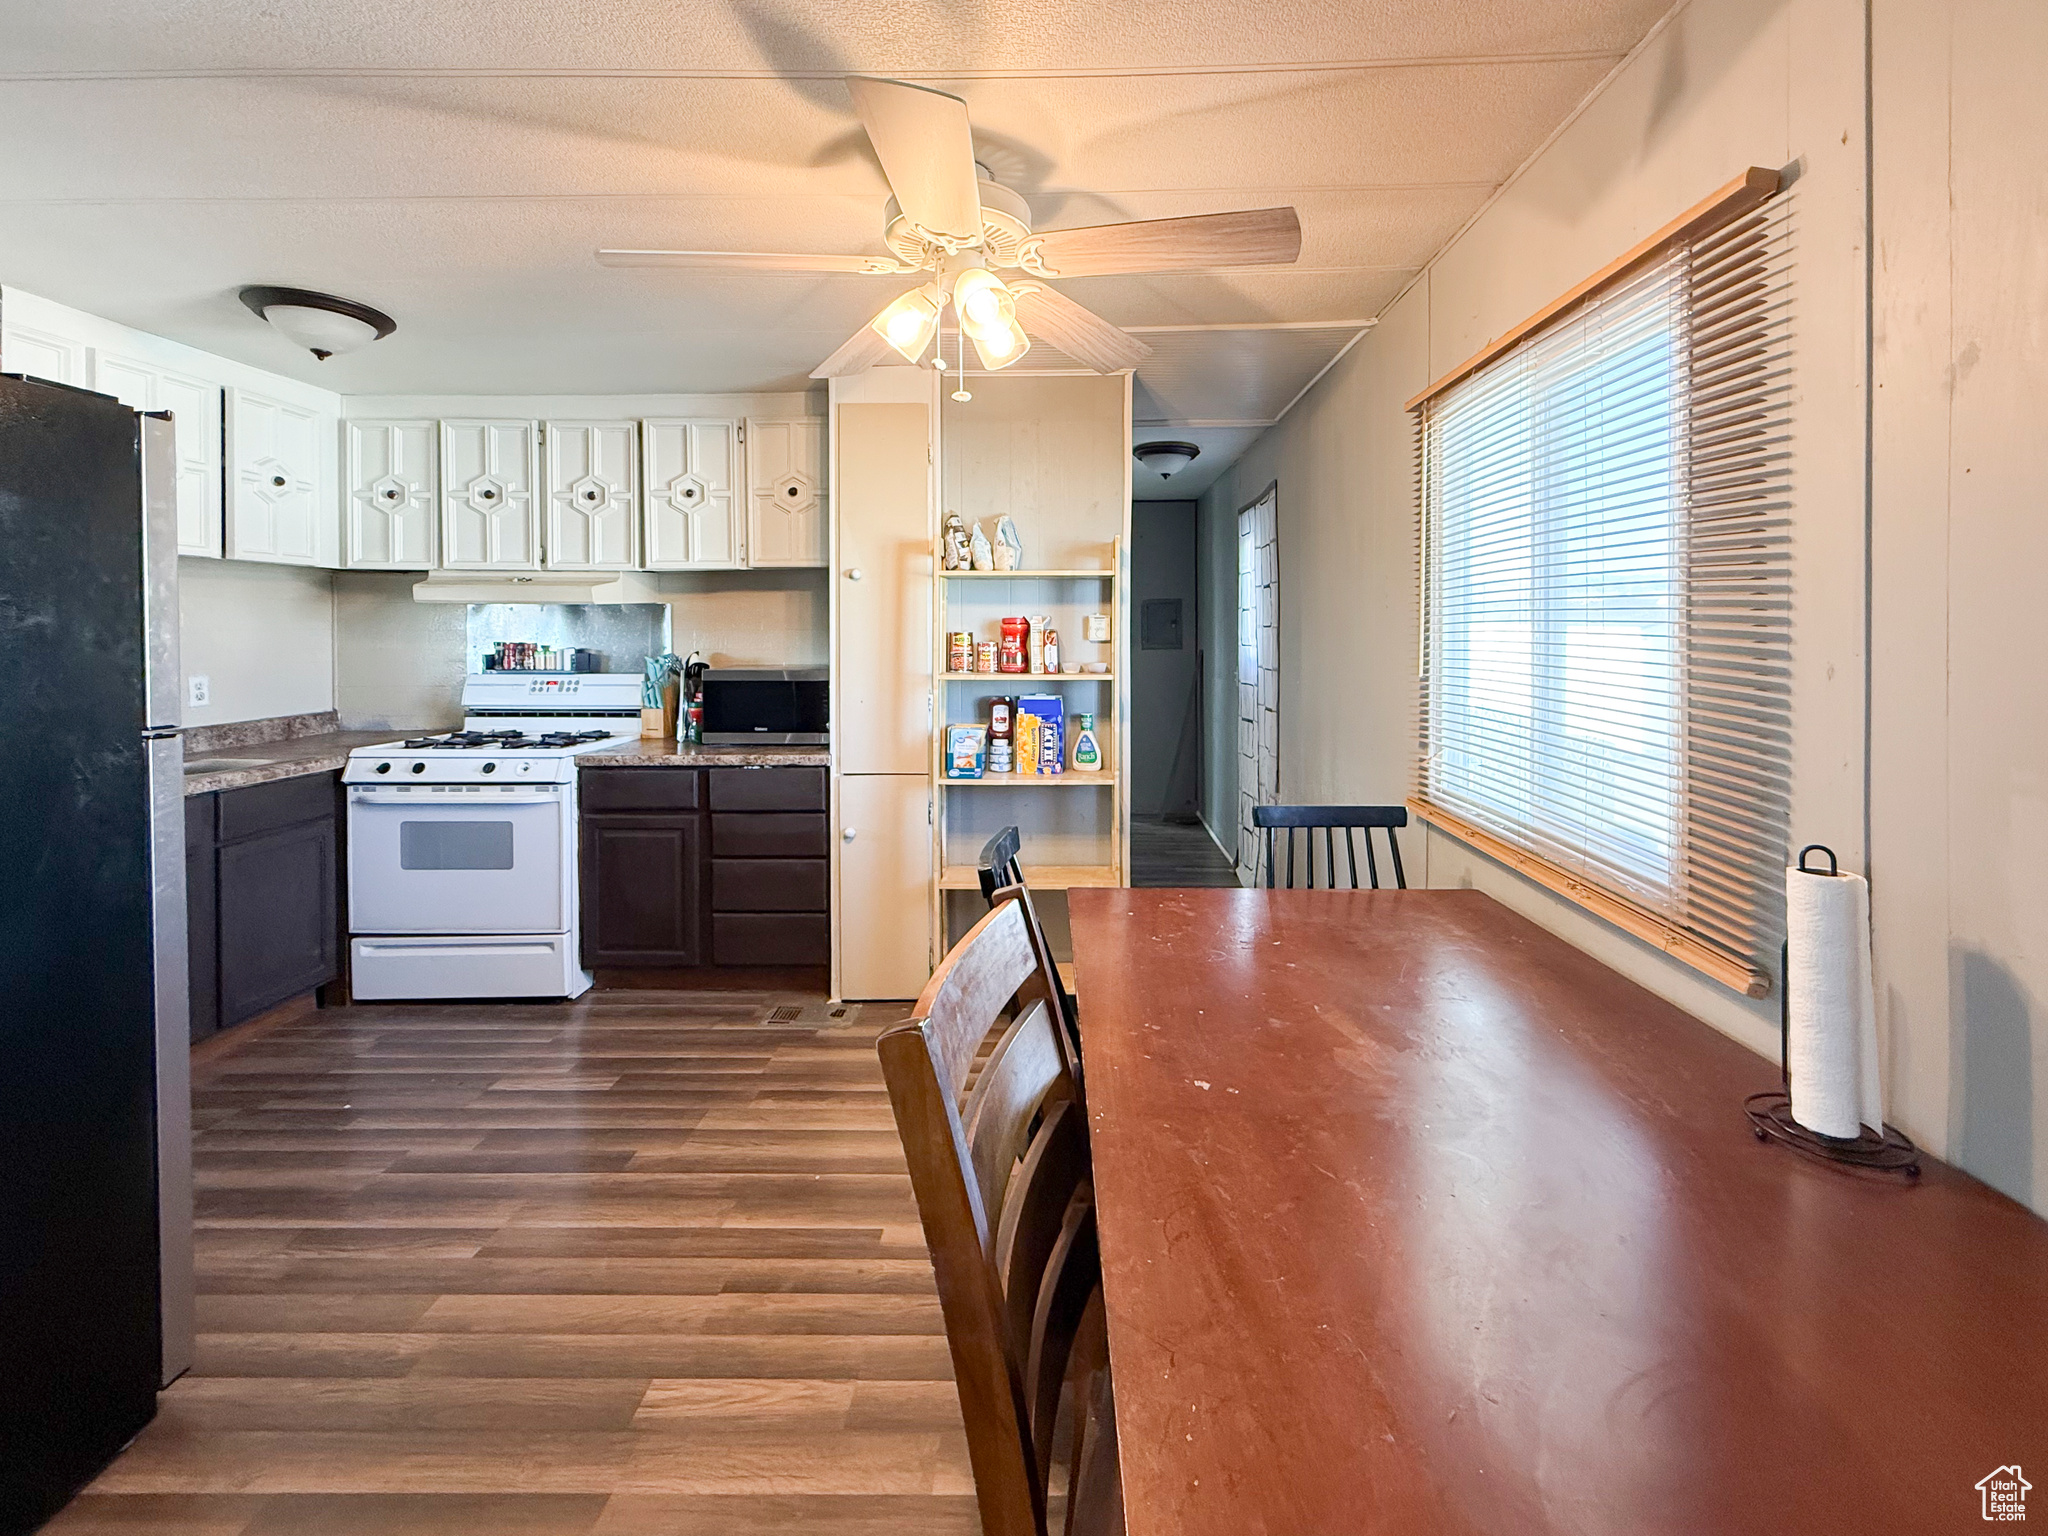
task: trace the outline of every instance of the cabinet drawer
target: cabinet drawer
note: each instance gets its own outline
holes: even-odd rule
[[[712,819],[712,854],[718,857],[794,858],[825,858],[828,852],[826,817],[821,813],[756,813],[715,815]]]
[[[822,768],[790,768],[756,769],[708,769],[711,809],[715,811],[806,811],[823,813],[827,808],[826,771]]]
[[[719,966],[767,966],[828,965],[830,953],[829,919],[825,914],[793,913],[742,914],[722,913],[713,915],[712,961]]]
[[[331,771],[269,782],[244,788],[221,791],[218,795],[218,839],[224,844],[275,830],[318,820],[334,820],[338,814],[337,774]]]
[[[827,910],[828,862],[822,859],[713,859],[712,864],[712,912],[795,912],[822,913]]]
[[[599,768],[582,773],[578,784],[582,808],[587,811],[695,810],[699,807],[700,773],[694,768]]]

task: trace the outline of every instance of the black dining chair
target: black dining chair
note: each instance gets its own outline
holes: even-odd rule
[[[1373,829],[1383,830],[1391,856],[1394,887],[1407,889],[1396,828],[1408,825],[1408,812],[1403,806],[1294,806],[1264,805],[1253,808],[1254,827],[1264,830],[1265,887],[1277,886],[1276,831],[1285,831],[1286,889],[1296,889],[1296,831],[1301,832],[1306,856],[1306,889],[1316,889],[1316,829],[1324,832],[1324,888],[1338,888],[1336,830],[1343,829],[1350,889],[1360,889],[1357,850],[1352,839],[1355,830],[1362,833],[1368,881],[1372,889],[1383,888],[1373,842]]]
[[[984,844],[977,863],[978,882],[985,900],[993,908],[1002,892],[1014,887],[1018,892],[1027,922],[1039,948],[1049,956],[1051,952],[1045,942],[1043,926],[1035,909],[1020,860],[1020,837],[1018,828],[1012,824],[1001,829]],[[1059,1022],[1078,1063],[1079,1057],[1079,1029],[1077,1001],[1054,963],[1053,970],[1059,983],[1057,1001],[1062,1016]]]

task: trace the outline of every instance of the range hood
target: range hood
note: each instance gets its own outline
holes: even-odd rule
[[[668,600],[645,574],[633,571],[540,571],[528,573],[434,570],[411,589],[416,603],[498,604],[507,603],[559,604],[629,604],[663,602]]]

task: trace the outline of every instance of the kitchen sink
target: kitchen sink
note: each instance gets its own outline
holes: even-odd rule
[[[271,759],[228,757],[210,757],[186,760],[183,771],[188,775],[217,772],[244,770],[267,766],[277,760]]]

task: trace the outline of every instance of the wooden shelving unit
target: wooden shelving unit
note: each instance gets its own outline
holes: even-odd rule
[[[1027,878],[1062,916],[1067,889],[1125,885],[1128,866],[1128,762],[1127,552],[1130,523],[1130,384],[1127,376],[1005,374],[976,379],[973,402],[942,405],[940,521],[949,510],[991,529],[1000,515],[1013,516],[1034,566],[1001,572],[933,570],[934,709],[931,763],[934,860],[940,872],[934,895],[934,932],[946,943],[973,914],[975,904],[950,894],[980,890],[975,859],[983,842],[1006,824],[1018,826]],[[950,724],[987,724],[987,697],[1051,692],[1065,698],[1069,753],[1076,712],[1092,712],[1105,766],[1094,772],[984,774],[980,779],[948,779],[944,772],[944,730]],[[1028,674],[947,671],[948,634],[963,630],[993,641],[1002,615],[1050,616],[1059,633],[1062,662],[1104,665],[1104,672]],[[1085,642],[1080,621],[1088,613],[1108,617],[1109,640]]]
[[[1035,691],[1033,685],[1116,681],[1116,673],[1062,673],[1056,674],[957,672],[945,672],[938,675],[942,682],[976,682],[992,684],[1010,684],[1016,693]]]

